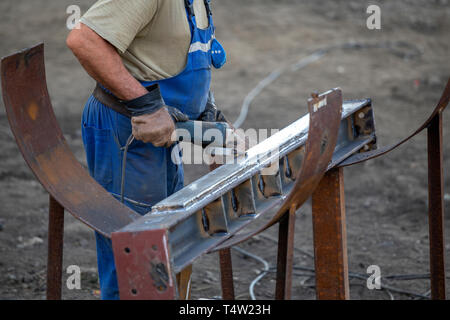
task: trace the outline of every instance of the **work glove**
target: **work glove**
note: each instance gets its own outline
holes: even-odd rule
[[[172,135],[175,130],[174,116],[171,115],[176,113],[172,110],[172,114],[169,111],[162,98],[159,87],[158,85],[154,85],[146,89],[150,92],[133,100],[123,101],[131,115],[132,133],[135,138],[146,143],[151,143],[156,147],[168,147],[173,144]],[[182,118],[178,114],[177,117]]]

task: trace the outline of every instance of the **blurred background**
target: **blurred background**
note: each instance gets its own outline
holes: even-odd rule
[[[213,87],[218,105],[232,122],[238,118],[244,99],[259,82],[281,67],[284,72],[254,99],[242,128],[283,128],[307,112],[306,100],[314,90],[321,92],[336,87],[342,88],[344,99],[372,98],[379,146],[387,145],[407,136],[424,121],[434,108],[450,75],[450,2],[445,0],[353,1],[335,0],[212,0],[217,37],[228,51],[228,62],[224,68],[213,73]],[[384,157],[346,169],[345,174],[349,267],[351,272],[366,274],[367,266],[378,265],[383,276],[395,274],[428,274],[427,176],[426,135],[421,134],[399,149]],[[0,115],[0,299],[45,299],[45,287],[48,196],[26,165],[17,148],[2,106]],[[0,56],[5,56],[41,42],[45,42],[47,81],[54,108],[69,144],[79,160],[85,165],[80,128],[81,111],[95,84],[64,44],[69,31],[66,26],[68,5],[79,5],[83,14],[95,1],[90,0],[0,0]],[[99,299],[93,231],[66,214],[64,267],[77,264],[82,269],[82,290],[64,290],[64,299]],[[201,258],[194,266],[192,299],[220,296],[218,258],[215,253]],[[295,265],[313,268],[313,253],[310,203],[306,203],[297,213]],[[248,287],[264,266],[233,250],[233,258],[236,294],[238,299],[249,299]],[[277,228],[271,229],[240,246],[264,259],[274,268],[276,264],[276,248]],[[414,299],[415,295],[381,290],[368,290],[364,280],[351,278],[351,299]],[[445,211],[450,214],[450,130],[450,111],[444,114]],[[315,299],[314,278],[298,275],[293,278],[293,299]],[[391,280],[389,284],[407,291],[427,295],[430,281],[423,279],[405,281]],[[273,299],[275,285],[273,273],[269,273],[254,289],[258,299]],[[378,5],[381,10],[381,30],[369,30],[366,25],[369,15],[366,11],[369,5]],[[320,48],[332,48],[320,59],[298,70],[291,67]],[[209,171],[204,166],[186,166],[186,184]],[[446,240],[446,255],[450,262],[450,240]],[[445,224],[447,234],[450,229],[448,218]]]

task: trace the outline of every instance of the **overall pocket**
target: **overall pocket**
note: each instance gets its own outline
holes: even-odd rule
[[[95,180],[107,190],[111,188],[113,180],[113,153],[116,143],[113,136],[113,132],[109,129],[100,129],[93,127],[83,126],[83,140],[85,147],[87,162],[90,174]]]

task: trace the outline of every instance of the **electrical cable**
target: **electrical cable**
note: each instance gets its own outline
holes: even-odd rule
[[[127,156],[129,147],[134,140],[135,139],[133,135],[132,133],[128,138],[125,146],[120,149],[123,151],[122,167],[121,180],[121,190],[120,199],[123,204],[124,202],[124,190],[125,180],[126,170]]]
[[[315,50],[310,54],[294,63],[288,66],[279,68],[274,71],[264,78],[248,93],[243,102],[240,113],[233,125],[236,128],[240,128],[245,121],[247,117],[251,104],[256,97],[268,86],[290,69],[290,71],[295,72],[304,68],[314,62],[319,60],[327,54],[336,49],[352,49],[356,50],[367,49],[387,49],[391,51],[396,55],[405,58],[412,58],[421,55],[422,53],[417,47],[407,42],[402,41],[371,43],[366,43],[351,41],[343,44],[332,45]],[[410,52],[406,53],[399,48],[407,48],[411,50]]]
[[[252,300],[256,300],[256,298],[254,292],[254,288],[257,282],[258,283],[269,271],[269,264],[267,261],[260,257],[238,247],[233,247],[233,249],[257,261],[263,264],[264,265],[264,269],[251,283],[249,287],[249,293]]]

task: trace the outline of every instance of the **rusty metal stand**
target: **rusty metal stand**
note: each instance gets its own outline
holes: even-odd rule
[[[279,222],[279,236],[278,245],[277,268],[275,300],[291,300],[292,274],[294,251],[295,218],[296,207],[292,206],[289,211]]]
[[[220,270],[222,290],[222,300],[235,300],[234,284],[233,279],[232,260],[230,247],[219,251],[220,265]]]
[[[176,276],[179,295],[180,300],[190,300],[191,294],[191,287],[192,269],[193,271],[192,265],[190,265],[184,269],[179,273]]]
[[[348,261],[347,256],[346,230],[345,207],[343,172],[343,168],[335,168],[325,174],[318,187],[313,194],[312,199],[313,226],[314,238],[315,271],[316,275],[316,295],[318,299],[325,300],[340,300],[349,299]]]
[[[443,221],[444,219],[443,193],[444,193],[443,172],[443,152],[442,117],[442,113],[438,112],[432,120],[427,130],[428,144],[428,178],[429,200],[429,219],[430,265],[431,289],[431,298],[437,300],[446,300],[445,277],[445,247]]]
[[[64,208],[51,196],[49,196],[49,220],[48,243],[47,279],[47,300],[61,300],[62,271],[63,255],[64,218]]]

